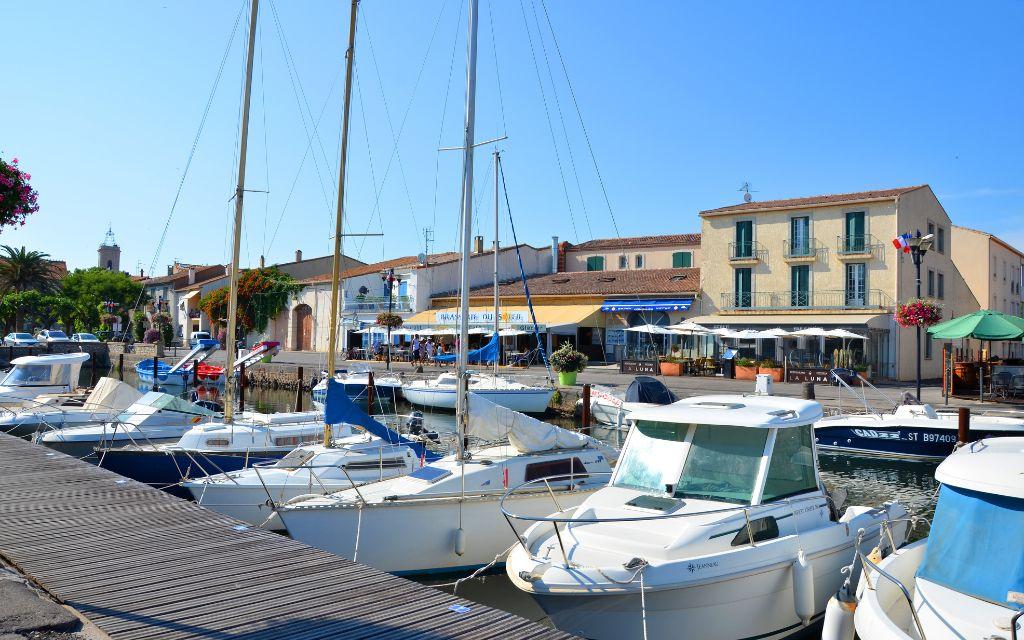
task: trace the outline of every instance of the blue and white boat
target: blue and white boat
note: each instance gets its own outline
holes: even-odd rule
[[[347,397],[356,402],[366,402],[371,368],[367,365],[358,365],[352,370],[336,370],[334,379],[344,387]],[[379,373],[374,373],[374,389],[375,403],[383,402],[393,404],[402,397],[402,381],[398,376],[392,373]],[[313,401],[318,407],[322,407],[325,401],[328,378],[325,371],[323,378],[313,388],[311,392]]]
[[[181,387],[190,385],[194,379],[202,384],[209,385],[219,385],[224,383],[224,369],[202,364],[219,348],[219,341],[208,339],[201,339],[186,355],[173,365],[161,361],[147,359],[136,364],[135,369],[140,382],[151,386],[157,380],[161,385]]]

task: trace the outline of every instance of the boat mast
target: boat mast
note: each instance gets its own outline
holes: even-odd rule
[[[232,424],[234,411],[234,395],[230,379],[234,370],[236,347],[238,277],[239,269],[240,243],[243,215],[248,129],[254,52],[259,0],[251,0],[251,11],[249,28],[242,119],[240,137],[239,162],[235,198],[235,208],[233,232],[233,243],[229,282],[228,324],[226,338],[226,370],[225,374],[228,378],[225,385],[224,423]]]
[[[354,51],[358,0],[352,0],[350,12],[350,24],[347,50],[345,55],[346,59],[346,68],[341,147],[340,153],[338,193],[335,226],[333,264],[332,268],[329,340],[327,356],[328,381],[333,380],[335,368],[338,326],[338,315],[341,261],[342,255],[343,221],[348,144]],[[331,425],[324,422],[324,444],[330,447],[333,436]]]
[[[462,204],[462,249],[460,282],[459,345],[457,359],[458,376],[457,399],[457,425],[459,432],[459,449],[460,457],[465,457],[465,440],[468,424],[468,344],[469,296],[470,280],[469,276],[471,243],[474,132],[475,115],[477,49],[477,21],[479,0],[470,0],[467,44],[468,50],[464,136],[463,147],[464,154]]]
[[[494,157],[494,272],[493,276],[494,282],[494,332],[498,337],[498,352],[495,360],[494,371],[496,375],[499,369],[501,353],[500,322],[499,273],[499,250],[500,246],[499,239],[499,186],[500,152],[496,147],[493,153]]]

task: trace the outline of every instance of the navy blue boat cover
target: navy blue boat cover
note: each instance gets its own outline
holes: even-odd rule
[[[468,363],[475,364],[497,362],[499,355],[499,336],[496,332],[487,344],[480,348],[467,353]],[[434,359],[438,362],[453,362],[457,359],[455,354],[446,354],[444,355],[437,355]]]
[[[648,403],[660,405],[665,405],[670,404],[676,401],[674,394],[659,380],[650,376],[637,376],[630,384],[626,391],[625,402],[631,402]]]
[[[1024,500],[1016,498],[973,491],[948,485],[942,485],[926,549],[924,560],[918,571],[918,577],[1002,606],[1019,610],[1024,607],[1020,600],[1024,594],[1024,554],[1014,553],[1024,536]]]
[[[360,426],[372,435],[376,436],[390,443],[407,445],[414,450],[417,456],[429,462],[437,459],[442,456],[425,448],[423,444],[406,438],[382,424],[364,412],[350,400],[342,383],[330,378],[327,385],[325,404],[325,422],[329,424],[338,424],[345,423]]]

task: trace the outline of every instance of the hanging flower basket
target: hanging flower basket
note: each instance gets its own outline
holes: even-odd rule
[[[27,216],[36,213],[39,209],[37,192],[28,183],[32,176],[20,169],[18,165],[18,158],[13,158],[9,163],[0,157],[0,226],[24,226]]]
[[[942,321],[942,307],[933,301],[920,299],[915,299],[899,305],[894,315],[895,320],[899,326],[904,328],[923,327],[929,327]]]
[[[399,315],[394,313],[382,312],[377,315],[376,320],[376,325],[393,330],[394,330],[402,326],[403,320]]]

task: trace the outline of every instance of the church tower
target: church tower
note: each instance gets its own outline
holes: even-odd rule
[[[107,270],[116,272],[120,270],[120,255],[121,251],[115,240],[112,228],[108,226],[108,230],[103,241],[98,249],[98,266]]]

